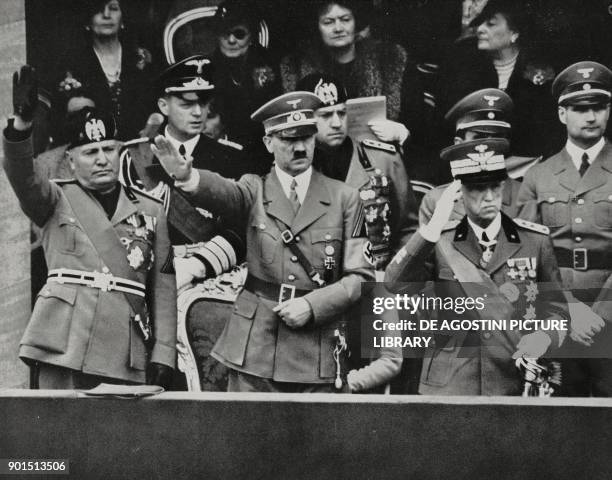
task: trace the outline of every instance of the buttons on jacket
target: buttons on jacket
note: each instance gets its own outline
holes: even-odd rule
[[[289,275],[287,276],[289,277],[287,277],[289,281],[294,281],[296,279],[295,275],[291,274]]]
[[[580,224],[581,224],[583,220],[582,219],[581,217],[578,217],[574,219],[575,223]]]

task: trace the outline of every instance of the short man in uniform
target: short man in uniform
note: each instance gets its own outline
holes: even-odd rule
[[[454,143],[458,144],[473,140],[487,138],[503,138],[510,139],[511,133],[511,126],[510,119],[513,108],[513,101],[503,90],[488,88],[473,92],[456,103],[445,115],[445,120],[450,124],[454,125],[455,132]],[[502,204],[502,211],[511,218],[518,216],[517,196],[521,183],[512,178],[507,178],[504,182]],[[421,203],[419,211],[419,222],[426,225],[431,218],[437,202],[447,185],[437,187],[426,193]],[[463,202],[457,201],[451,217],[452,220],[460,220],[466,215]]]
[[[334,360],[334,349],[340,343],[346,311],[360,299],[362,282],[374,280],[373,269],[364,256],[365,238],[361,237],[361,201],[357,191],[341,182],[326,177],[312,168],[316,129],[313,111],[322,105],[317,96],[309,92],[292,92],[273,99],[252,114],[253,121],[262,121],[266,134],[263,141],[276,163],[266,176],[245,175],[236,183],[209,171],[192,169],[190,162],[183,160],[163,137],[157,137],[153,149],[164,167],[194,204],[213,211],[222,210],[246,227],[248,279],[236,302],[233,313],[213,350],[213,356],[232,369],[228,389],[232,391],[329,392],[340,385],[340,365]]]
[[[392,257],[417,229],[416,201],[401,157],[394,145],[366,139],[358,142],[348,136],[348,120],[346,103],[348,96],[345,86],[330,75],[316,73],[307,76],[298,82],[297,89],[315,93],[324,105],[315,111],[317,127],[316,143],[313,166],[327,176],[343,182],[359,190],[360,197],[364,205],[364,219],[365,233],[369,241],[369,255],[376,270],[376,276],[382,280],[386,266]],[[350,360],[352,369],[347,376],[351,391],[364,391],[383,385],[399,373],[402,363],[402,349],[385,349],[380,351],[380,356],[371,363],[363,363],[357,352],[357,344],[362,339],[358,329],[349,335],[352,344]],[[351,327],[359,327],[356,321]]]
[[[167,386],[171,378],[176,356],[176,292],[174,275],[160,272],[170,247],[165,214],[161,203],[138,191],[122,187],[118,180],[120,143],[114,139],[115,125],[112,117],[86,108],[68,126],[68,155],[74,181],[51,181],[34,169],[31,139],[32,109],[37,97],[36,77],[32,69],[26,66],[13,79],[13,97],[15,117],[4,131],[5,171],[25,213],[42,229],[42,241],[49,270],[47,282],[39,294],[29,323],[20,344],[19,356],[34,367],[33,383],[42,388],[91,388],[100,383],[148,383]]]
[[[549,227],[564,285],[572,294],[575,300],[569,303],[572,320],[569,338],[561,353],[568,358],[563,364],[565,393],[574,396],[595,395],[609,397],[612,393],[612,362],[607,358],[584,358],[602,355],[594,353],[601,347],[606,350],[607,346],[602,344],[607,335],[602,316],[607,322],[612,320],[611,312],[591,311],[593,304],[611,291],[612,273],[612,148],[604,136],[610,113],[610,102],[612,87],[612,72],[604,66],[595,62],[585,61],[571,65],[559,74],[553,83],[553,93],[558,102],[558,116],[567,129],[567,143],[560,152],[530,169],[525,176],[519,196],[522,218],[543,223]]]
[[[448,186],[440,197],[430,221],[419,230],[387,266],[385,281],[393,293],[414,293],[428,280],[437,281],[434,287],[437,297],[484,299],[484,308],[466,312],[466,317],[481,319],[547,319],[560,320],[568,317],[552,246],[545,227],[521,220],[513,220],[502,212],[503,182],[507,176],[503,154],[509,146],[505,139],[482,139],[449,147],[442,152],[442,159],[449,161],[455,181]],[[509,395],[521,393],[521,381],[513,359],[523,357],[541,358],[550,347],[559,347],[560,335],[558,331],[491,330],[487,331],[462,331],[444,332],[434,335],[434,346],[427,349],[422,367],[419,390],[420,394],[473,395]],[[450,219],[459,192],[462,196],[466,214],[460,221]],[[450,312],[450,318],[455,318],[462,312]],[[545,302],[538,301],[538,295],[545,295]],[[410,286],[401,282],[413,282]]]

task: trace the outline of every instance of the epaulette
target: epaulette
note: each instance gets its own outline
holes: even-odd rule
[[[382,142],[368,139],[365,139],[361,141],[363,145],[372,148],[385,151],[392,153],[397,153],[397,150],[394,145],[387,143]]]
[[[532,231],[543,234],[547,235],[551,232],[547,226],[532,222],[519,218],[513,218],[514,222],[519,226]]]
[[[61,186],[61,185],[72,184],[76,183],[76,179],[64,179],[58,178],[56,179],[51,179],[51,181]]]
[[[154,196],[145,191],[138,188],[136,188],[132,186],[133,187],[124,187],[130,191],[161,204],[163,204],[163,202],[161,199]]]
[[[222,138],[218,138],[220,139],[217,139],[218,143],[235,149],[241,151],[245,148],[240,144],[236,142],[231,141],[227,139]]]

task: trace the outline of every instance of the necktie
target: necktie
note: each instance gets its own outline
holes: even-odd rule
[[[584,151],[582,158],[581,164],[579,169],[579,173],[581,177],[585,174],[590,165],[589,164],[588,159],[589,161],[589,155],[585,152]]]
[[[185,158],[186,154],[186,149],[183,143],[179,147],[178,151],[181,156]]]
[[[482,255],[480,260],[480,264],[482,268],[486,268],[486,267],[491,259],[497,242],[496,240],[491,241],[483,230],[482,238],[479,242],[480,246],[482,250]]]
[[[295,214],[298,211],[301,205],[299,199],[297,195],[296,189],[297,183],[295,179],[293,179],[290,186],[290,191],[289,200],[293,208]]]

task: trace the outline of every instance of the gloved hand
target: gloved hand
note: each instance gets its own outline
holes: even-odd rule
[[[169,390],[172,385],[173,375],[174,369],[166,365],[152,362],[147,366],[146,375],[146,385],[155,385],[163,387],[165,390]]]
[[[403,124],[389,120],[371,120],[368,124],[373,133],[375,134],[378,139],[384,142],[396,142],[402,145],[410,135],[409,131]]]
[[[38,81],[35,69],[28,65],[21,66],[20,71],[13,74],[13,107],[15,116],[24,122],[31,122],[38,102]]]

